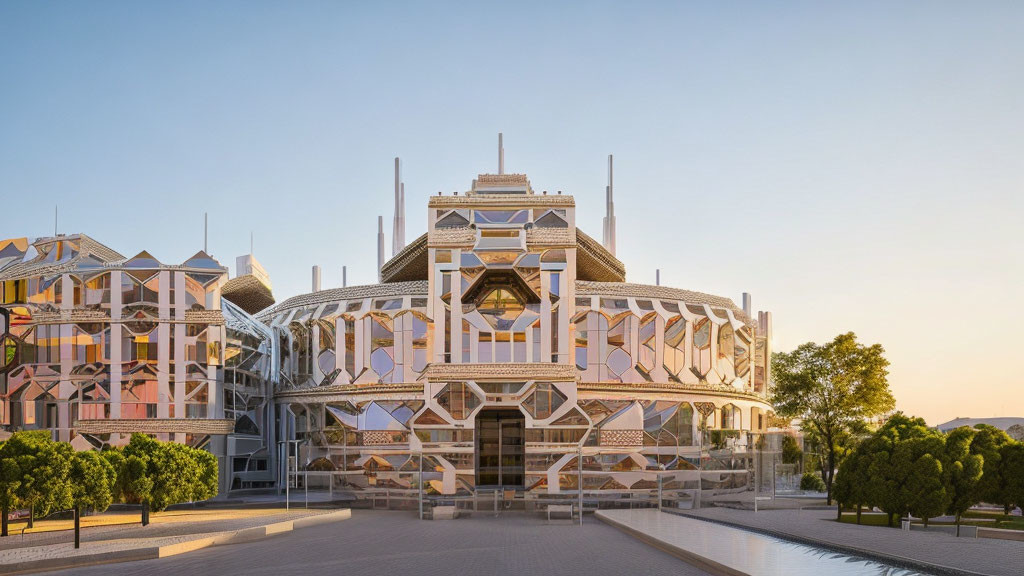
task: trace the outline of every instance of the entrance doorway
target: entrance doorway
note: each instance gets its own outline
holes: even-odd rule
[[[524,484],[524,436],[525,420],[523,414],[517,410],[482,410],[476,421],[476,486],[482,487],[522,488]]]

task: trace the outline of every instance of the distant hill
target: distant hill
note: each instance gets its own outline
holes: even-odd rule
[[[1024,417],[996,417],[992,418],[958,418],[936,426],[940,431],[947,432],[953,429],[965,426],[972,427],[978,424],[985,424],[990,425],[1005,431],[1012,437],[1020,441],[1024,441]]]

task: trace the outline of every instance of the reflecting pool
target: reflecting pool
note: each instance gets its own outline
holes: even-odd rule
[[[915,576],[927,573],[819,547],[801,544],[775,537],[727,526],[647,509],[643,510],[603,510],[598,513],[603,519],[616,526],[641,534],[646,538],[656,540],[687,555],[743,573],[760,576],[856,576],[868,574],[883,576]]]

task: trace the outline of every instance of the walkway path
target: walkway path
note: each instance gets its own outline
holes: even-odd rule
[[[686,513],[694,517],[710,519],[748,527],[795,539],[822,543],[841,549],[854,550],[897,558],[904,558],[916,562],[950,568],[966,573],[987,574],[998,576],[1017,576],[1024,572],[1024,542],[984,539],[960,538],[947,534],[931,532],[905,532],[899,529],[834,522],[835,510],[770,510],[757,512],[720,508],[708,508]]]
[[[610,574],[631,574],[683,576],[705,574],[692,566],[632,538],[588,516],[583,526],[561,523],[548,524],[540,514],[508,513],[496,518],[489,514],[446,521],[421,521],[411,512],[354,510],[349,521],[328,524],[283,535],[265,541],[209,548],[170,558],[77,569],[53,574],[89,576],[184,574],[245,574],[249,576],[275,576],[323,574],[369,575],[406,574],[449,576],[456,574],[586,576]]]
[[[110,513],[111,522],[102,521],[108,514],[84,517],[81,538],[83,543],[126,538],[160,538],[202,533],[209,533],[236,530],[326,513],[331,510],[295,509],[288,511],[280,509],[199,509],[188,511],[170,511],[151,514],[151,523],[145,527],[141,526],[139,513]],[[12,529],[12,536],[0,539],[0,552],[15,548],[32,547],[53,544],[69,544],[73,542],[73,530],[48,530],[22,535]],[[59,521],[72,527],[73,521]],[[130,519],[132,523],[124,523]]]
[[[92,529],[97,532],[90,540],[82,542],[81,548],[75,549],[71,541],[40,543],[30,543],[16,536],[5,540],[6,549],[0,550],[0,574],[25,573],[75,566],[76,570],[89,565],[167,557],[211,546],[252,541],[298,528],[343,520],[350,517],[350,511],[346,510],[314,510],[284,514],[256,514],[247,516],[234,514],[211,514],[206,516],[227,516],[200,522],[181,521],[155,526],[151,532],[139,526],[105,526]],[[32,535],[37,539],[54,537],[54,533]],[[63,534],[63,541],[71,538],[71,534]]]

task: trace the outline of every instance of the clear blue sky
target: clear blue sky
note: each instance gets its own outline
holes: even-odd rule
[[[403,157],[410,239],[424,232],[427,195],[466,189],[474,175],[496,169],[495,133],[505,132],[507,170],[528,173],[535,188],[575,194],[580,227],[599,237],[607,153],[615,153],[619,250],[631,281],[652,282],[659,266],[664,284],[738,297],[746,289],[757,307],[775,312],[777,350],[851,330],[888,348],[898,406],[935,423],[956,416],[1023,415],[1024,391],[1019,365],[1024,255],[1024,2],[701,3],[478,3],[163,2],[6,2],[0,7],[0,237],[38,236],[51,233],[53,205],[59,203],[61,232],[86,232],[129,256],[144,248],[166,263],[179,263],[202,247],[202,211],[210,211],[210,251],[228,266],[248,250],[250,229],[279,299],[308,290],[312,264],[325,267],[325,286],[339,285],[341,265],[349,266],[349,284],[374,282],[376,215],[383,214],[390,233],[393,156]]]

